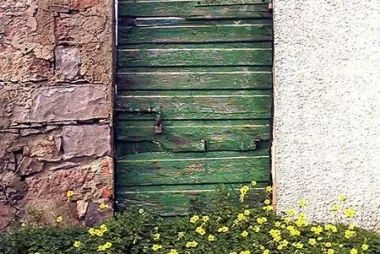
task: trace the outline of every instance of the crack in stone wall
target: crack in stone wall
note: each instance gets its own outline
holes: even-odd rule
[[[112,215],[113,181],[113,167],[111,142],[112,102],[112,0],[30,0],[26,1],[4,0],[0,2],[0,230],[6,230],[13,223],[25,223],[34,225],[54,224],[56,216],[63,216],[64,223],[72,225],[85,224],[89,225]],[[74,196],[68,199],[65,194],[70,190],[74,192]],[[107,209],[99,209],[100,204],[109,205]]]

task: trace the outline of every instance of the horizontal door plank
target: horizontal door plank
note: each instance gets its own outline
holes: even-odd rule
[[[238,26],[249,25],[258,25],[273,26],[273,22],[272,19],[240,19],[236,20],[226,19],[211,20],[205,19],[192,19],[180,17],[138,17],[124,16],[120,16],[118,20],[118,28],[128,27],[143,28],[147,28],[158,27],[162,26],[168,28],[179,26],[185,26],[189,27],[200,26],[223,26],[234,25]]]
[[[125,187],[120,187],[116,188],[116,205],[118,210],[121,211],[127,207],[135,207],[142,208],[154,214],[164,216],[171,216],[186,215],[199,212],[199,209],[204,210],[215,195],[215,191],[218,185],[212,184],[207,184],[205,185],[171,185],[149,186]],[[245,201],[251,205],[260,203],[265,197],[264,185],[259,183],[254,190],[249,191]],[[232,195],[236,194],[236,200],[238,195],[241,184],[228,184],[224,187],[231,191]]]
[[[153,25],[137,27],[136,26],[122,27],[119,28],[119,45],[124,44],[151,43],[187,43],[224,42],[242,42],[267,41],[272,39],[272,24],[265,22],[257,23],[259,22],[245,21],[230,21],[211,24],[200,24],[188,22],[187,24],[165,26],[159,25]]]
[[[167,45],[159,47],[154,45],[146,46],[133,46],[136,48],[121,48],[118,52],[118,63],[119,67],[131,67],[178,66],[228,66],[233,65],[256,66],[270,66],[272,62],[272,51],[270,43],[248,43],[246,44],[230,44],[226,45],[222,44],[198,45],[188,45],[184,44],[174,45]]]
[[[241,182],[247,179],[253,179],[264,182],[269,181],[269,173],[268,169],[269,161],[269,155],[267,150],[241,153],[225,152],[191,153],[174,153],[170,156],[166,158],[162,158],[162,156],[169,153],[146,153],[133,155],[129,155],[124,158],[120,158],[116,163],[117,171],[116,169],[117,186],[155,185],[174,184],[188,184],[225,183]]]
[[[197,119],[254,119],[271,118],[271,90],[248,90],[246,91],[177,91],[137,91],[119,92],[117,99],[117,108],[128,112],[119,112],[116,117],[120,120],[122,119],[147,120],[156,119],[156,114],[149,113],[129,113],[129,112],[142,111],[154,108],[156,109],[161,108],[161,119],[165,120],[174,119],[178,120]]]
[[[270,125],[269,120],[257,121],[248,120],[244,121],[162,121],[163,133],[159,134],[154,134],[154,127],[155,121],[117,121],[116,128],[117,145],[121,151],[126,150],[140,153],[145,152],[172,151],[172,152],[211,151],[247,151],[256,149],[256,142],[270,139]]]
[[[249,3],[253,1],[214,1],[200,0],[194,1],[191,0],[187,1],[124,1],[119,3],[119,9],[118,11],[120,16],[149,17],[176,17],[199,18],[205,19],[218,18],[270,18],[271,14],[267,4],[253,3]]]
[[[205,68],[195,67],[193,68],[185,68],[177,69],[173,68],[145,69],[119,69],[118,76],[118,90],[167,90],[174,89],[178,90],[203,89],[213,90],[214,89],[272,89],[272,75],[271,68],[245,67],[235,67],[225,68],[227,67]]]

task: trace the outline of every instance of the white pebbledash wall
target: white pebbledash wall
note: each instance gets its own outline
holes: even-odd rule
[[[380,4],[380,0],[359,1],[355,0],[274,0],[274,117],[273,172],[278,212],[298,205],[298,200],[302,198],[307,200],[305,211],[310,219],[325,221],[329,219],[328,212],[340,193],[344,193],[348,198],[346,205],[357,209],[356,224],[363,227],[380,231]]]

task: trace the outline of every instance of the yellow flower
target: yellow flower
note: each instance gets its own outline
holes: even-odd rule
[[[69,191],[68,190],[66,194],[67,198],[71,198],[74,194],[74,192],[70,190]]]
[[[289,217],[285,217],[284,220],[284,221],[286,224],[290,223],[291,219]]]
[[[326,242],[325,245],[325,247],[331,247],[332,246],[331,242]]]
[[[99,229],[95,229],[95,234],[100,237],[104,236],[103,235],[103,232]]]
[[[240,188],[240,193],[242,194],[246,194],[249,190],[249,186],[245,185]]]
[[[237,217],[238,221],[242,221],[246,219],[245,215],[243,213],[239,213]]]
[[[316,228],[314,225],[312,228],[311,226],[311,230],[314,234],[319,235],[323,230],[324,229],[320,226],[316,226]]]
[[[100,225],[99,229],[100,227],[100,231],[102,231],[104,233],[108,231],[108,229],[106,225],[105,224],[101,224],[103,225]]]
[[[343,210],[343,214],[347,217],[349,218],[353,218],[355,215],[355,211],[356,210],[347,208]]]
[[[290,243],[286,240],[283,240],[283,242],[282,240],[280,244],[284,246],[286,246]]]
[[[299,242],[291,244],[296,248],[298,249],[302,249],[303,248],[303,244]]]
[[[254,230],[256,233],[260,232],[260,228],[261,230],[260,226],[256,226],[255,225]]]
[[[154,244],[153,243],[152,249],[153,251],[157,251],[162,248],[162,245]]]
[[[215,241],[215,236],[210,234],[208,237],[208,241],[211,241],[209,242],[214,241]]]
[[[270,205],[266,205],[268,206],[263,206],[263,208],[262,209],[266,211],[268,211],[268,212],[273,210],[273,207]]]
[[[242,251],[238,254],[248,254],[252,253],[248,250],[244,250],[246,251]]]
[[[300,207],[304,207],[306,204],[306,200],[305,199],[301,199],[300,201],[299,199],[299,205]]]
[[[139,209],[138,213],[139,211],[139,214],[144,214],[145,210],[144,212],[144,209]]]
[[[263,249],[263,254],[270,254],[270,251],[266,249],[264,251]]]
[[[81,242],[79,241],[75,241],[73,245],[74,247],[79,248],[81,244]]]
[[[103,210],[109,207],[107,204],[105,204],[101,203],[102,204],[99,204],[98,208],[100,209],[98,210]]]
[[[245,238],[246,237],[248,236],[248,232],[247,231],[243,231],[241,234],[241,236]]]
[[[341,194],[338,196],[338,199],[342,202],[344,202],[346,199],[345,195]]]
[[[190,241],[192,242],[187,242],[185,246],[188,248],[193,248],[197,247],[198,243],[195,241]]]
[[[56,219],[57,224],[58,223],[61,223],[63,219],[62,216],[58,216]]]
[[[112,247],[112,243],[111,242],[107,242],[103,245],[105,249],[108,249]]]
[[[345,232],[345,238],[349,239],[355,236],[356,235],[355,231],[347,230]]]
[[[295,225],[296,223],[297,227],[301,227],[306,226],[304,227],[308,226],[308,223],[302,215],[301,217],[301,213],[299,217],[295,222]]]
[[[160,235],[161,234],[157,233],[153,235],[153,239],[155,240],[159,240],[160,239]]]
[[[265,217],[259,217],[261,218],[257,218],[257,220],[256,220],[258,224],[262,224],[266,222],[267,222],[267,218]]]
[[[89,228],[88,233],[92,236],[96,235],[95,234],[95,229],[93,228]]]
[[[327,252],[327,254],[334,254],[335,251],[332,249],[328,249]]]
[[[99,245],[97,251],[99,252],[104,251],[107,249],[103,246],[105,245]]]
[[[195,215],[190,218],[190,222],[194,224],[195,223],[199,220],[199,216],[197,215]]]
[[[286,228],[291,236],[298,236],[300,235],[300,231],[298,230],[293,226],[287,226]]]
[[[21,227],[26,227],[26,225],[27,224],[23,223],[22,222]]]
[[[272,202],[268,199],[264,200],[264,202],[265,205],[270,205],[271,203]]]
[[[250,210],[245,210],[244,209],[243,214],[247,216],[250,215],[251,211],[250,213]]]
[[[289,215],[287,216],[294,216],[295,214],[295,210],[293,209],[289,209],[287,211],[286,209],[286,213]]]
[[[316,244],[316,240],[314,238],[310,238],[308,241],[309,244],[311,245],[315,245]]]
[[[362,248],[363,251],[367,251],[369,248],[370,247],[366,244],[362,244],[361,248]]]
[[[269,232],[269,233],[275,242],[277,242],[281,241],[282,237],[281,236],[281,232],[280,230],[272,229]]]
[[[269,193],[272,191],[272,187],[271,186],[267,186],[265,189],[266,192]]]
[[[280,227],[281,225],[281,223],[277,221],[276,221],[274,225],[276,226],[274,227]]]
[[[251,186],[256,186],[257,184],[257,182],[255,181],[251,181]]]
[[[175,249],[171,249],[168,253],[169,254],[178,254],[178,253]]]
[[[338,211],[339,209],[339,204],[336,204],[336,203],[332,205],[331,208],[332,211]]]
[[[202,216],[202,221],[205,222],[209,221],[209,216]]]
[[[350,254],[356,254],[359,252],[354,248],[353,247],[350,251]]]
[[[218,228],[217,232],[223,232],[224,233],[228,231],[230,229],[228,227],[224,226],[219,228]]]
[[[184,237],[185,233],[183,232],[178,232],[178,239],[180,239]]]
[[[206,232],[205,231],[202,227],[197,227],[195,231],[199,234],[203,236]]]
[[[350,230],[354,230],[355,228],[356,227],[352,224],[349,224],[348,229]]]
[[[326,231],[330,231],[334,233],[338,232],[337,231],[337,227],[331,224],[326,224],[324,227]]]

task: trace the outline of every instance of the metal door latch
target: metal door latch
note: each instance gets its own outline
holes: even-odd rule
[[[162,124],[161,120],[157,120],[155,121],[154,132],[156,134],[161,134],[163,132],[162,125]]]
[[[120,106],[117,107],[119,108],[115,109],[119,112],[131,113],[142,114],[156,114],[156,116],[154,124],[154,133],[157,134],[161,134],[163,131],[161,116],[161,106],[157,107],[141,108],[124,108]]]
[[[156,113],[156,117],[154,129],[154,133],[157,134],[161,134],[163,131],[161,116],[161,107],[159,107],[158,111]]]

